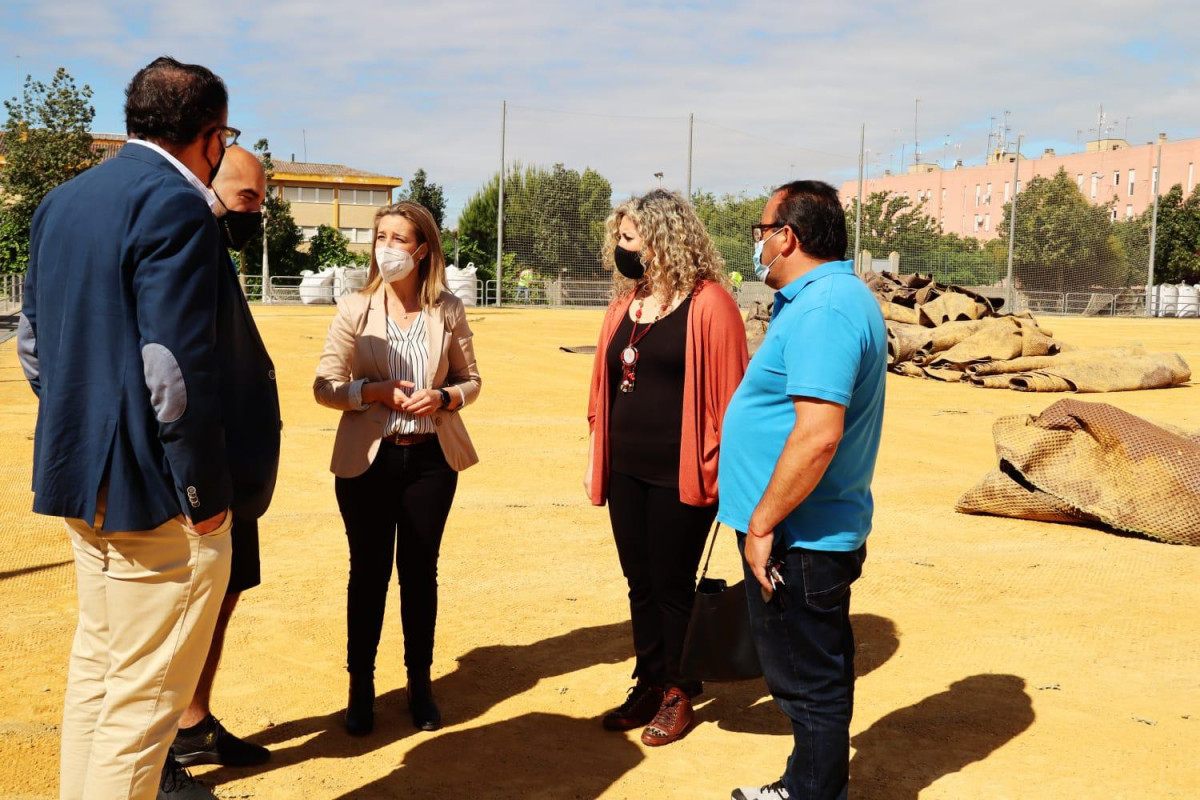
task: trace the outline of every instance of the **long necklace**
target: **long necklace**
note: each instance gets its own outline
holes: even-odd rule
[[[634,323],[631,328],[629,344],[621,351],[620,358],[623,369],[623,376],[619,388],[622,393],[630,393],[634,391],[636,384],[636,367],[639,357],[639,352],[636,346],[646,335],[656,322],[664,316],[669,306],[669,302],[664,302],[656,319],[650,322],[639,333],[637,329],[641,319],[644,306],[644,299],[639,299],[639,304],[634,316]]]

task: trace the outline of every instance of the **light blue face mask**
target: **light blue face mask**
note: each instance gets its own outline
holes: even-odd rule
[[[783,230],[780,228],[765,238],[755,243],[752,259],[755,274],[758,280],[765,281],[770,269],[782,254],[778,254],[769,264],[764,265],[761,261],[761,257],[765,242]]]

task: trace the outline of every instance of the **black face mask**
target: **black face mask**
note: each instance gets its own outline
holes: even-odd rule
[[[625,277],[632,280],[639,280],[645,275],[645,268],[637,251],[631,251],[617,245],[614,252],[614,260],[617,270]]]
[[[251,239],[255,238],[262,230],[263,217],[262,212],[248,212],[228,211],[218,221],[227,246],[232,250],[241,251]]]
[[[232,211],[214,190],[213,195],[225,210],[225,214],[218,218],[218,225],[222,232],[227,247],[236,251],[241,251],[249,241],[261,232],[263,219],[262,211],[250,212]]]

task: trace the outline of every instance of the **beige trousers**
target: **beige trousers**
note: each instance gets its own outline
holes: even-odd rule
[[[60,773],[60,800],[155,800],[162,768],[180,719],[192,697],[207,654],[229,577],[232,513],[217,531],[201,536],[185,526],[182,515],[150,531],[102,532],[103,499],[94,525],[78,519],[65,520],[74,551],[78,587],[79,619],[71,653],[63,716]]]

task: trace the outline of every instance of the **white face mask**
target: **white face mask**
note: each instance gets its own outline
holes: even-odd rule
[[[375,251],[376,261],[384,282],[389,283],[405,279],[416,267],[416,262],[411,253],[402,249],[387,247],[378,247]]]

